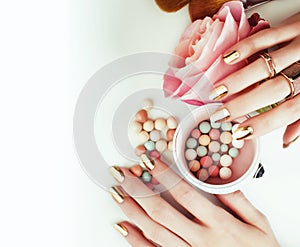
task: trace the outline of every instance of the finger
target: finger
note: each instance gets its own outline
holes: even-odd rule
[[[225,108],[230,112],[230,116],[226,116],[228,121],[232,120],[237,118],[248,114],[254,111],[281,101],[290,94],[291,90],[290,91],[290,86],[286,79],[281,75],[267,81],[242,94],[223,104],[221,110]],[[219,120],[218,118],[220,109],[218,109],[215,114],[214,112],[211,117],[214,121]]]
[[[189,243],[194,242],[194,236],[199,236],[203,235],[203,228],[177,211],[177,210],[164,200],[157,194],[151,190],[139,179],[131,173],[128,169],[124,168],[119,168],[123,174],[124,178],[122,182],[122,187],[146,212],[152,219],[162,225],[182,238]]]
[[[150,161],[153,167],[148,168],[150,172],[163,186],[169,190],[169,192],[178,203],[180,204],[203,223],[210,226],[214,225],[219,225],[221,221],[226,220],[230,220],[232,216],[227,213],[226,211],[219,207],[214,204],[202,195],[175,173],[169,166],[159,159],[155,159],[154,161],[151,161],[144,154],[142,157],[145,165],[149,164]]]
[[[287,127],[284,133],[283,138],[283,147],[286,148],[292,143],[296,141],[299,138],[300,134],[300,118],[299,120],[287,126]]]
[[[230,209],[241,219],[246,223],[250,224],[260,229],[264,230],[269,228],[269,224],[266,218],[259,210],[254,207],[244,195],[241,191],[237,191],[229,194],[220,195],[216,195],[220,201]]]
[[[157,246],[155,245],[145,238],[143,234],[140,229],[128,222],[124,221],[122,222],[120,222],[114,225],[115,229],[124,237],[125,237],[127,241],[131,246],[136,247],[144,246],[147,247],[153,247]]]
[[[160,224],[152,220],[140,206],[137,202],[130,197],[125,193],[121,186],[111,187],[111,192],[113,197],[123,211],[131,221],[143,231],[143,236],[158,244],[166,247],[169,243],[173,243],[179,246],[190,246],[178,236],[164,227]]]
[[[287,42],[297,37],[300,33],[300,21],[286,25],[272,28],[263,30],[252,35],[246,38],[234,45],[225,53],[224,57],[224,61],[230,64],[234,64],[239,62],[262,50],[269,48],[281,43]]]
[[[300,94],[299,94],[293,98],[282,103],[276,107],[268,111],[251,118],[247,120],[240,124],[240,126],[234,135],[239,136],[239,139],[249,139],[258,137],[268,133],[276,129],[283,127],[292,123],[300,119]],[[249,127],[253,129],[253,133],[250,135],[246,135]]]
[[[269,77],[269,71],[267,67],[266,63],[263,58],[258,58],[257,60],[237,71],[231,74],[227,77],[216,84],[209,97],[212,100],[217,100],[221,99],[224,100],[230,96],[239,92],[260,81]],[[276,66],[276,71],[277,73],[281,71],[300,59],[300,52],[296,52],[300,50],[300,37],[297,41],[291,43],[286,46],[269,54],[272,58],[273,62]]]

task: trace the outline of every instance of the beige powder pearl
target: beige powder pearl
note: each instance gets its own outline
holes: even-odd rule
[[[147,111],[150,111],[153,107],[153,101],[150,99],[145,99],[142,103],[142,108]]]
[[[154,122],[151,120],[146,120],[148,121],[144,122],[143,127],[144,130],[148,132],[151,132],[154,128]]]
[[[142,130],[139,134],[139,138],[142,143],[144,143],[148,141],[150,137],[148,133],[149,132],[143,131]]]
[[[167,121],[167,125],[169,129],[176,129],[178,124],[176,118],[172,116],[168,118]]]
[[[167,124],[165,119],[161,118],[157,118],[159,119],[156,119],[154,125],[155,125],[155,129],[162,131],[166,128]]]
[[[142,128],[142,124],[136,121],[132,121],[134,122],[131,122],[130,127],[133,131],[137,133],[141,132],[143,127]]]
[[[162,139],[157,142],[156,143],[155,147],[157,151],[161,153],[165,151],[167,148],[167,142],[164,140]]]

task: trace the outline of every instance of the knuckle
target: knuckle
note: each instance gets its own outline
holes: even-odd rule
[[[177,198],[181,201],[185,202],[186,205],[189,205],[193,199],[195,195],[194,196],[194,192],[193,188],[188,185],[184,183],[181,183],[179,186],[178,191],[180,192],[177,194]]]
[[[168,218],[169,212],[170,211],[166,209],[165,205],[161,204],[163,203],[157,202],[159,203],[155,203],[152,208],[148,211],[148,215],[153,219],[156,221],[163,222],[164,222],[164,219]]]
[[[151,227],[151,228],[144,232],[145,237],[154,241],[157,241],[161,239],[162,238],[162,234],[164,234],[164,233],[160,227],[156,225],[156,226]]]

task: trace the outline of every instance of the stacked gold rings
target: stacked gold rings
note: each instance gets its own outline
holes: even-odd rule
[[[297,61],[285,69],[280,72],[280,76],[281,74],[286,80],[289,84],[290,90],[290,94],[284,98],[286,99],[284,100],[288,100],[300,93],[300,61]],[[267,66],[269,74],[269,79],[273,78],[277,73],[276,72],[276,67],[269,53],[265,52],[259,55],[263,59]]]
[[[260,55],[260,56],[265,62],[267,66],[269,73],[269,79],[274,77],[276,74],[276,67],[273,61],[271,55],[270,57],[269,53],[265,52],[261,54]]]
[[[282,71],[280,74],[288,81],[290,88],[290,94],[284,99],[287,100],[292,98],[295,96],[300,93],[300,62],[298,61]]]

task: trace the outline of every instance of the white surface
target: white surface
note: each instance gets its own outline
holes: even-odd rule
[[[158,10],[152,0],[134,0],[130,1],[118,0],[76,0],[72,1],[62,0],[42,1],[32,0],[22,1],[1,1],[0,16],[1,29],[0,50],[1,71],[0,76],[1,133],[0,214],[0,246],[12,247],[19,246],[93,247],[100,246],[128,246],[124,240],[112,227],[114,222],[125,218],[106,192],[97,187],[82,171],[73,148],[72,135],[72,114],[77,97],[85,83],[99,68],[118,57],[128,54],[146,51],[156,51],[171,52],[188,20],[186,9],[174,14],[166,14]],[[300,222],[298,193],[300,168],[299,163],[299,154],[300,142],[296,143],[287,150],[281,148],[282,129],[263,137],[263,162],[267,171],[265,177],[249,185],[246,192],[255,205],[267,214],[279,239],[283,246],[299,246],[298,226]],[[282,15],[287,15],[300,9],[298,0],[293,1],[281,0],[278,10],[268,9],[269,15],[280,19]]]

